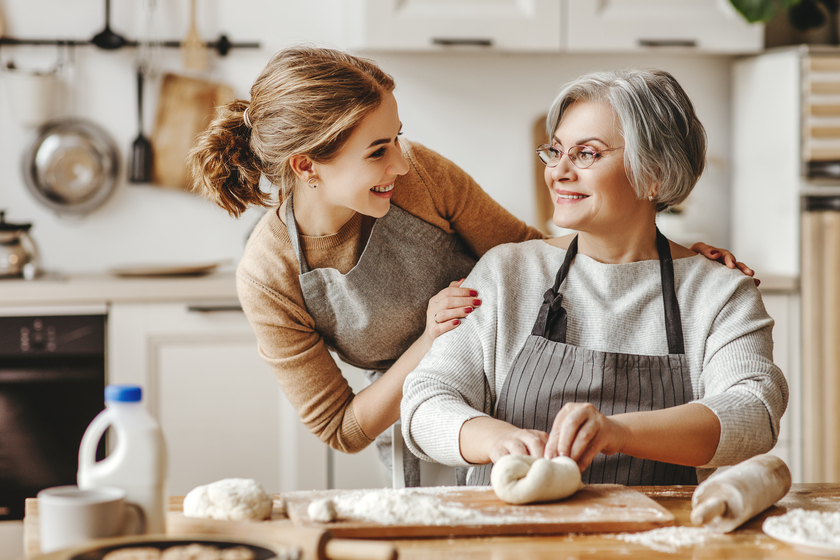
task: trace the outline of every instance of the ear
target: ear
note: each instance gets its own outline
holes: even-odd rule
[[[289,164],[297,177],[305,182],[306,182],[311,178],[315,177],[314,163],[308,156],[300,154],[294,154],[289,159]]]

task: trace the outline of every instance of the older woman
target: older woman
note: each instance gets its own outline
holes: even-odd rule
[[[704,169],[706,137],[688,96],[669,73],[652,69],[589,74],[567,85],[554,102],[547,121],[550,143],[537,148],[555,205],[554,223],[580,232],[576,235],[500,246],[486,253],[465,282],[483,294],[483,304],[458,329],[438,338],[420,364],[406,379],[402,404],[403,434],[410,449],[421,457],[456,466],[486,465],[471,472],[469,484],[489,484],[490,462],[514,453],[551,458],[563,454],[577,461],[585,482],[636,485],[695,483],[715,469],[772,449],[789,396],[785,378],[772,359],[772,325],[753,280],[663,238],[655,223],[656,212],[684,201]]]

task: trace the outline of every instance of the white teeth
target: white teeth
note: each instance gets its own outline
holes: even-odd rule
[[[394,183],[390,183],[389,185],[383,186],[376,186],[371,189],[375,192],[387,192],[391,191],[394,187]]]
[[[558,198],[565,199],[582,199],[587,197],[583,195],[570,195],[560,194],[559,193]]]

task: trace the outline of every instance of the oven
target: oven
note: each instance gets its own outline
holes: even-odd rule
[[[28,310],[14,316],[0,316],[0,521],[23,519],[25,498],[35,496],[40,489],[53,486],[76,484],[79,445],[83,434],[90,422],[104,408],[106,315],[104,309],[64,315],[57,310]],[[104,456],[104,437],[97,454],[101,460]]]

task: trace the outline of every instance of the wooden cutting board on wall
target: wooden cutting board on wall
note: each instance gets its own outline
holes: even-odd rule
[[[217,107],[225,104],[234,99],[233,89],[228,85],[195,78],[166,73],[162,79],[154,130],[151,138],[154,156],[154,184],[162,187],[189,191],[191,187],[188,180],[186,159],[195,142],[197,135],[206,130],[216,115]]]

